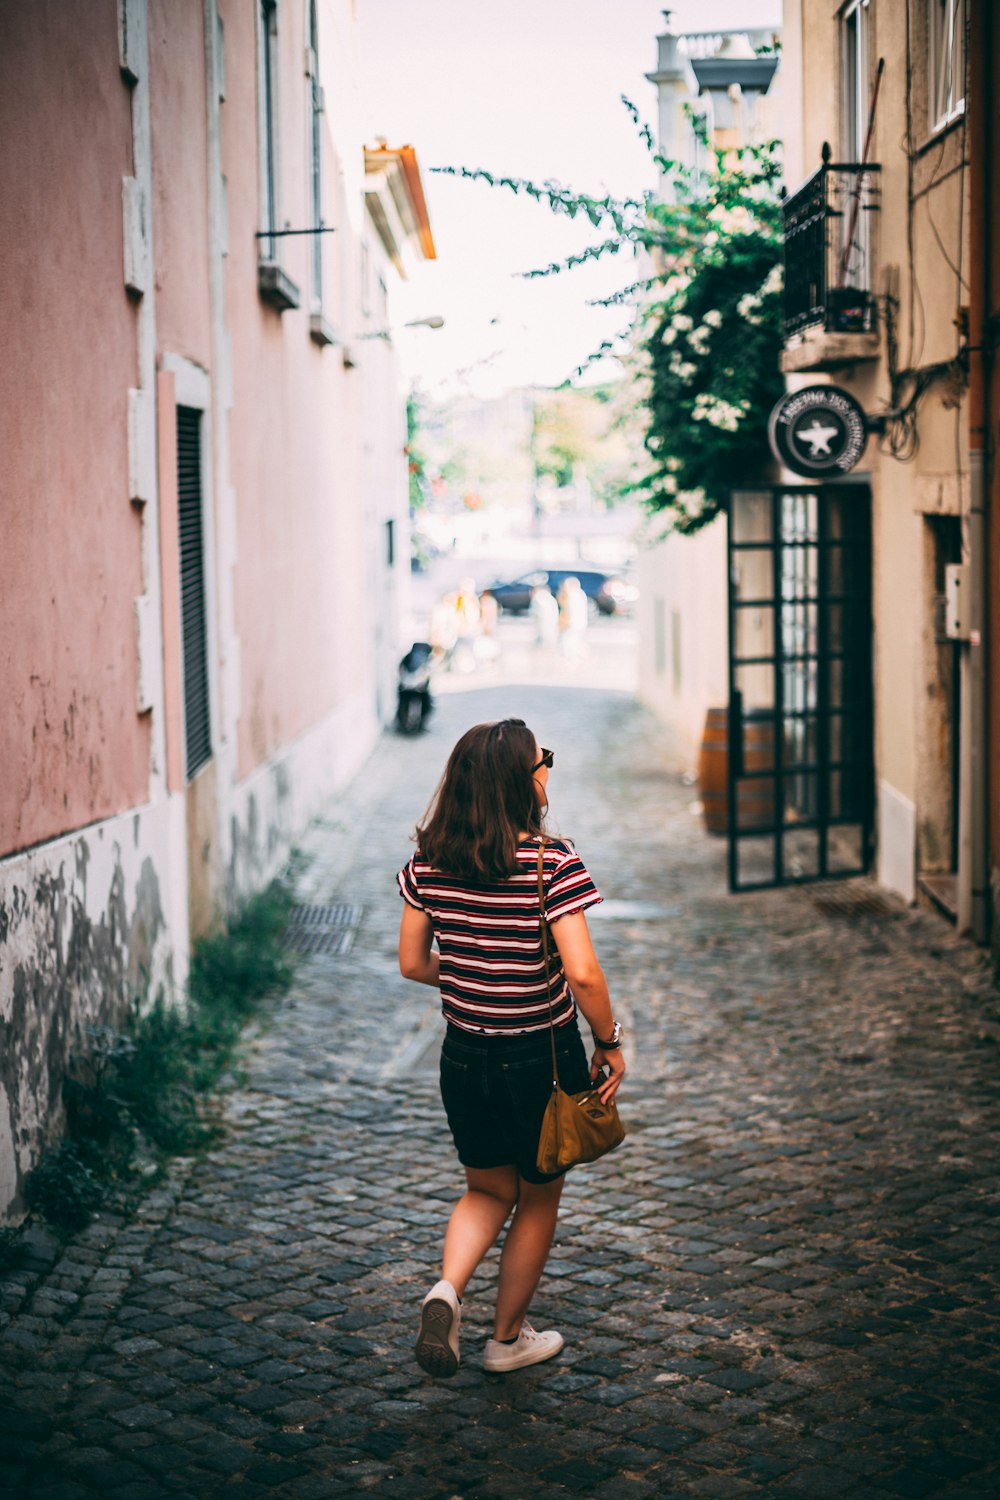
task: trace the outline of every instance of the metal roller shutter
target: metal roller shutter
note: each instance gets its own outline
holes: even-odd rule
[[[180,540],[180,572],[186,771],[189,780],[212,756],[208,674],[201,473],[201,411],[180,406],[177,411],[178,508]]]

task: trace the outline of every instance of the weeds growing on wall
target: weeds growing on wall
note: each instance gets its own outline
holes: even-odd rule
[[[290,984],[294,969],[280,943],[293,897],[280,880],[247,902],[226,928],[195,943],[186,1006],[169,1005],[160,997],[144,1012],[136,1005],[119,1030],[105,1025],[86,1028],[81,1049],[72,1059],[64,1087],[66,1130],[63,1140],[44,1155],[27,1181],[28,1206],[58,1229],[70,1231],[83,1227],[102,1204],[121,1201],[137,1184],[154,1176],[167,1156],[195,1151],[211,1140],[218,1127],[210,1108],[210,1093],[226,1067],[242,1027],[266,996],[282,993]]]

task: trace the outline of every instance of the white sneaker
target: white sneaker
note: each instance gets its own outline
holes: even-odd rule
[[[423,1301],[420,1329],[415,1347],[416,1359],[421,1368],[431,1375],[442,1377],[454,1375],[459,1363],[459,1330],[461,1315],[459,1300],[452,1283],[441,1279],[430,1291]]]
[[[526,1319],[514,1344],[506,1344],[492,1338],[487,1341],[483,1363],[487,1372],[505,1372],[550,1359],[560,1352],[564,1345],[562,1334],[554,1330],[537,1332]]]

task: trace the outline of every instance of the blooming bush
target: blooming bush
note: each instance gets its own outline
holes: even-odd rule
[[[606,340],[591,358],[618,354],[632,377],[634,394],[645,419],[646,470],[623,490],[640,498],[651,511],[668,513],[672,529],[694,533],[717,515],[731,486],[762,479],[772,464],[766,431],[769,413],[784,390],[778,363],[781,345],[782,237],[778,142],[725,151],[712,148],[701,130],[702,157],[712,163],[707,171],[661,157],[633,105],[623,100],[662,174],[668,192],[662,197],[649,194],[643,200],[588,197],[553,183],[540,185],[467,167],[433,169],[532,196],[557,213],[584,217],[604,237],[563,261],[523,274],[544,277],[628,248],[651,259],[653,271],[606,300],[604,305],[633,305],[633,327],[618,344]]]
[[[730,486],[761,478],[771,462],[767,438],[767,417],[784,388],[778,365],[781,342],[781,234],[777,150],[773,145],[715,154],[714,170],[701,176],[674,163],[662,163],[674,191],[673,201],[650,201],[651,251],[660,273],[648,286],[644,305],[638,311],[634,338],[639,349],[647,420],[645,445],[651,464],[633,488],[650,510],[668,512],[674,530],[689,533],[700,529],[719,512]]]

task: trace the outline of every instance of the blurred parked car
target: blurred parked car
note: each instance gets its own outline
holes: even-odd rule
[[[577,577],[585,594],[600,613],[607,615],[627,613],[633,608],[638,597],[638,589],[625,575],[610,575],[594,569],[566,567],[549,569],[537,569],[510,580],[493,582],[487,587],[502,610],[509,613],[523,613],[529,609],[533,589],[547,586],[552,595],[556,595],[567,577]]]

